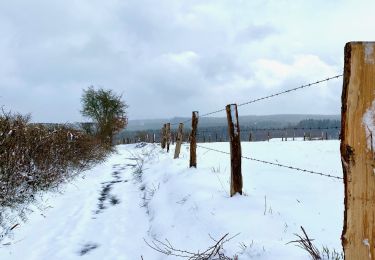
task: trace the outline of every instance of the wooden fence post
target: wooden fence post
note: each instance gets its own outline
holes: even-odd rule
[[[198,111],[193,111],[192,114],[192,128],[190,136],[190,168],[193,167],[197,168],[196,155],[196,150],[197,146],[196,142],[197,128],[199,115]]]
[[[166,124],[164,124],[161,131],[161,148],[164,149],[165,149],[166,145],[166,137],[165,139],[166,135]]]
[[[373,148],[374,142],[371,137],[375,129],[375,42],[351,42],[346,44],[345,49],[344,78],[342,96],[341,133],[341,140],[340,149],[344,176],[345,190],[345,200],[344,225],[342,235],[342,243],[346,259],[362,260],[375,258],[375,165]]]
[[[167,152],[169,152],[169,150],[171,139],[170,123],[167,123],[166,126],[166,138]]]
[[[177,136],[175,151],[174,158],[175,159],[179,157],[181,146],[183,138],[183,123],[180,123],[179,126]]]
[[[241,167],[241,148],[240,133],[240,129],[238,119],[238,113],[236,104],[231,104],[226,106],[226,110],[228,123],[228,133],[230,141],[230,146],[231,168],[231,174],[230,193],[230,197],[238,193],[242,195],[242,187],[243,185]]]

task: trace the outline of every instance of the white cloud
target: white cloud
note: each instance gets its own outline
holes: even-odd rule
[[[253,1],[235,0],[196,0],[186,1],[164,0],[159,1],[145,0],[74,1],[18,0],[10,1],[0,0],[0,104],[14,111],[31,112],[35,121],[73,121],[81,119],[79,98],[83,88],[93,85],[109,88],[122,93],[130,106],[129,114],[132,118],[169,117],[190,114],[192,110],[211,111],[238,100],[267,95],[273,91],[289,88],[320,79],[341,72],[343,64],[343,48],[346,41],[375,39],[375,33],[372,29],[375,19],[372,13],[375,7],[375,2],[368,0],[359,5],[354,1],[328,1],[319,0],[311,2],[286,0],[257,0]],[[322,106],[310,106],[311,97],[302,95],[295,101],[300,113],[311,112],[340,113],[339,95],[328,88],[320,88],[308,94],[317,96]],[[279,107],[279,103],[271,104],[259,108],[257,113],[281,113],[294,111],[292,104]],[[340,89],[340,82],[336,80],[336,84]],[[61,110],[61,104],[67,105]],[[57,111],[54,115],[48,111]]]
[[[166,61],[172,63],[172,65],[177,65],[183,67],[188,67],[192,66],[197,65],[197,60],[198,62],[199,57],[195,52],[191,51],[183,51],[185,52],[177,53],[171,53],[163,54],[161,58],[161,59]]]
[[[337,66],[331,66],[322,61],[318,56],[312,55],[296,55],[291,64],[284,63],[277,60],[267,59],[258,59],[252,66],[255,73],[255,81],[260,83],[267,88],[279,88],[287,81],[293,80],[297,82],[302,79],[313,82],[314,81],[339,74],[339,70]]]

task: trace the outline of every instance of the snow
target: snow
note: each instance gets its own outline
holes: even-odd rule
[[[375,100],[373,100],[371,107],[367,110],[363,116],[363,120],[362,121],[366,132],[367,142],[367,148],[371,151],[373,151],[373,148],[375,148],[375,106]],[[372,135],[372,139],[371,137]]]
[[[23,223],[14,230],[13,237],[1,242],[0,259],[65,259],[142,259],[148,260],[177,259],[159,253],[147,246],[144,240],[150,243],[155,239],[162,241],[168,239],[175,248],[196,252],[204,250],[215,243],[211,238],[218,239],[228,233],[233,239],[224,244],[225,253],[231,257],[237,254],[240,259],[310,259],[306,252],[288,242],[296,239],[294,233],[301,233],[300,226],[304,228],[320,249],[323,245],[341,251],[340,238],[343,220],[343,185],[342,181],[244,160],[242,164],[245,196],[229,197],[230,157],[226,155],[198,148],[197,153],[198,168],[188,168],[189,150],[187,143],[182,146],[180,158],[173,160],[173,152],[168,154],[157,145],[133,145],[118,145],[118,152],[104,163],[85,173],[85,177],[65,186],[63,194],[50,193],[44,196],[44,203],[48,209],[42,214],[34,212],[27,223]],[[269,142],[242,142],[243,155],[337,175],[342,175],[338,141],[294,141],[284,142],[273,140]],[[205,143],[199,145],[229,152],[229,143]]]
[[[371,249],[370,244],[368,239],[367,238],[363,240],[363,244],[367,247],[368,247],[369,251],[369,259],[371,259]]]
[[[374,48],[374,43],[370,42],[366,42],[365,44],[364,42],[365,48],[365,63],[368,64],[375,64],[374,55],[373,56]]]
[[[233,125],[234,131],[234,135],[237,136],[238,136],[238,131],[239,133],[238,128],[239,128],[238,125],[236,114],[237,107],[236,104],[231,104],[230,107],[231,116],[231,120]]]

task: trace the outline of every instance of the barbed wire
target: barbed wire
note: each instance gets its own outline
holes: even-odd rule
[[[266,96],[244,102],[237,105],[237,107],[239,107],[247,105],[263,100],[278,96],[284,94],[288,93],[316,85],[321,83],[330,81],[330,80],[339,78],[343,76],[343,74],[341,74],[334,76],[330,77],[320,80],[297,87],[283,91],[279,92]],[[200,115],[200,117],[204,117],[222,112],[226,110],[225,108],[210,112]],[[189,119],[183,122],[184,124],[191,121],[191,119]],[[174,123],[170,125],[172,126],[180,124],[178,123]]]
[[[255,131],[253,132],[260,131],[283,131],[294,130],[292,131],[301,130],[331,130],[335,129],[338,130],[342,128],[338,126],[334,126],[336,127],[298,127],[278,128],[246,128],[240,129],[240,132],[248,132]],[[199,130],[198,133],[222,132],[227,130],[223,128],[224,129],[208,130],[210,129]]]
[[[280,167],[286,168],[302,172],[313,174],[317,175],[331,178],[336,179],[343,180],[343,178],[329,174],[324,173],[310,170],[305,169],[282,164],[258,159],[250,157],[245,156],[241,156],[241,158],[245,159],[262,163]],[[206,147],[199,145],[196,146],[204,149],[213,151],[224,154],[229,155],[231,154],[228,152],[223,151],[211,148]]]
[[[299,127],[281,128],[247,128],[241,129],[241,132],[258,131],[283,131],[294,130],[292,131],[301,130],[326,130],[341,129],[341,127],[337,126],[333,127]]]
[[[266,96],[248,101],[237,105],[238,107],[246,105],[257,102],[262,100],[267,99],[284,94],[294,91],[298,90],[312,86],[325,82],[330,81],[330,80],[339,78],[343,76],[343,74],[342,74],[331,77],[329,77],[325,79],[319,80],[315,82],[310,83],[294,88],[283,91]]]

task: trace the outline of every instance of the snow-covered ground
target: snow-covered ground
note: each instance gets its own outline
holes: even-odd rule
[[[180,158],[173,160],[174,145],[169,154],[162,150],[158,145],[118,145],[118,153],[110,157],[107,162],[85,173],[85,176],[64,187],[63,194],[49,193],[42,198],[47,209],[42,213],[35,211],[30,217],[29,221],[16,228],[12,239],[1,241],[0,260],[22,259],[29,260],[52,259],[56,260],[79,259],[142,259],[146,260],[173,259],[177,257],[163,255],[150,248],[144,241],[151,243],[156,239],[169,242],[176,248],[194,252],[204,250],[215,243],[213,239],[218,239],[228,233],[228,237],[236,236],[223,245],[227,256],[238,255],[239,259],[310,259],[306,252],[288,242],[296,239],[294,233],[301,234],[300,225],[304,228],[320,249],[323,245],[341,252],[340,238],[343,222],[343,181],[245,160],[242,161],[245,196],[229,197],[230,160],[228,155],[198,148],[197,169],[188,169],[189,152],[187,144],[183,145]],[[242,155],[327,173],[338,176],[342,175],[338,141],[284,141],[242,143]],[[229,152],[229,143],[209,143],[199,145]]]

